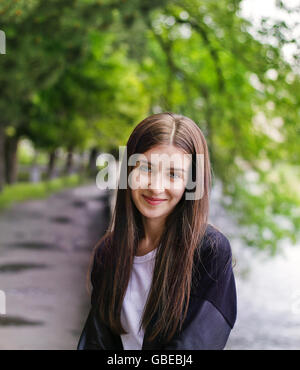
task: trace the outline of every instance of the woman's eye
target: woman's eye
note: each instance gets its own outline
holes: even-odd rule
[[[148,171],[149,169],[149,167],[145,166],[140,166],[140,169],[143,171]]]
[[[178,179],[176,178],[181,178],[180,174],[172,172],[169,174],[173,177],[171,178]]]

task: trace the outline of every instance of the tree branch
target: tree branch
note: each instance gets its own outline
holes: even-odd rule
[[[173,14],[172,15],[175,19],[177,23],[182,24],[188,24],[198,32],[202,38],[208,49],[212,59],[213,59],[218,80],[218,87],[220,92],[223,92],[225,88],[225,82],[221,66],[221,64],[217,50],[213,47],[206,31],[200,24],[195,21],[191,20],[184,20]]]

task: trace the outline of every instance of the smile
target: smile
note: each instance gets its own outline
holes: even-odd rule
[[[165,201],[166,201],[166,199],[154,198],[150,198],[144,195],[143,196],[144,198],[147,202],[148,203],[151,205],[156,205],[160,204]]]

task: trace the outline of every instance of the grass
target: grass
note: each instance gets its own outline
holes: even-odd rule
[[[37,183],[18,183],[10,185],[6,185],[3,190],[0,194],[0,211],[5,209],[11,206],[15,203],[33,199],[41,199],[46,198],[53,193],[54,193],[66,188],[70,188],[74,187],[91,182],[91,178],[83,177],[77,174],[73,174],[73,175],[61,177],[46,181],[42,181]]]

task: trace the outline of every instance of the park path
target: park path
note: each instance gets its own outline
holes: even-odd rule
[[[6,315],[0,315],[0,349],[75,349],[89,308],[89,295],[86,289],[86,276],[92,250],[95,244],[103,234],[108,226],[109,216],[108,193],[104,190],[99,190],[94,183],[61,191],[43,200],[33,200],[14,205],[13,207],[0,213],[0,290],[5,293],[6,301]]]

